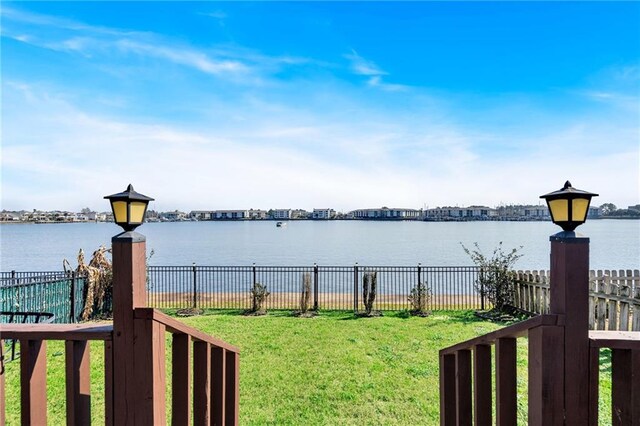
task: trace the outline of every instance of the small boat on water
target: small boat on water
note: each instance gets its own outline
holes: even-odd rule
[[[286,225],[286,222],[277,222],[276,225],[278,227],[286,227],[287,223]]]

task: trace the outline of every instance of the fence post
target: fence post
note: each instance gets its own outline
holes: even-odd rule
[[[354,313],[358,313],[358,266],[357,261],[354,267]]]
[[[550,237],[551,244],[550,297],[550,313],[565,316],[564,335],[558,339],[564,342],[564,394],[565,424],[580,425],[589,424],[589,410],[584,408],[589,406],[590,375],[589,370],[589,278],[589,238],[577,236],[572,232],[562,232]]]
[[[319,308],[318,303],[318,266],[315,262],[314,265],[313,279],[314,291],[314,311],[318,311]]]
[[[15,285],[17,284],[16,277],[16,271],[14,270],[12,270],[11,273],[12,284]]]
[[[193,300],[192,304],[194,309],[198,308],[197,307],[197,269],[196,264],[197,263],[193,262],[192,267],[192,272],[193,292]]]
[[[252,267],[253,283],[254,288],[255,286],[255,285],[257,282],[257,274],[256,265],[257,264],[253,263]]]
[[[69,321],[72,323],[76,322],[75,311],[76,308],[75,303],[76,281],[76,272],[72,271],[71,275],[70,296],[70,306]]]

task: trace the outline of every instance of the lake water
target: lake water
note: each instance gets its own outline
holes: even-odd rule
[[[150,261],[151,265],[190,265],[194,262],[199,265],[251,265],[300,266],[316,264],[323,265],[389,265],[462,266],[471,264],[460,243],[470,248],[476,241],[487,255],[501,240],[505,249],[522,246],[523,257],[515,267],[522,269],[549,269],[549,236],[559,231],[558,227],[549,222],[391,222],[369,221],[289,221],[287,227],[277,228],[274,221],[249,221],[244,222],[195,222],[149,223],[137,229],[147,236],[147,249],[155,252]],[[76,224],[0,224],[0,271],[61,270],[65,257],[75,268],[78,249],[83,248],[88,259],[93,251],[101,245],[109,245],[111,237],[121,229],[112,223],[80,223]],[[591,220],[578,229],[591,238],[591,269],[640,269],[640,220]]]

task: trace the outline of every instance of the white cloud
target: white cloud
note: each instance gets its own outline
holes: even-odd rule
[[[77,105],[55,93],[25,84],[6,84],[5,96],[13,108],[7,114],[3,131],[3,208],[45,208],[78,209],[84,207],[105,208],[101,196],[124,188],[129,183],[157,199],[153,207],[162,210],[185,209],[300,207],[310,209],[324,205],[343,210],[384,205],[411,207],[478,204],[495,205],[501,202],[536,203],[538,195],[557,187],[569,178],[577,187],[602,193],[602,202],[611,201],[623,205],[636,203],[638,191],[638,150],[610,148],[606,153],[593,151],[592,147],[602,142],[602,136],[629,138],[623,133],[616,133],[615,127],[600,129],[585,123],[583,128],[570,128],[530,141],[526,135],[513,142],[528,147],[524,152],[507,158],[477,153],[476,130],[431,119],[427,111],[417,119],[407,120],[397,115],[385,117],[376,110],[355,120],[347,118],[328,123],[321,112],[311,114],[282,106],[264,116],[261,108],[245,109],[247,122],[220,128],[188,129],[182,126],[163,124],[146,124],[130,119],[97,115],[86,105]]]

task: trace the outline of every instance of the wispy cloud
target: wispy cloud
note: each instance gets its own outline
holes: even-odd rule
[[[374,62],[361,57],[354,49],[352,52],[343,56],[350,61],[350,69],[354,74],[368,77],[367,81],[367,85],[373,87],[392,92],[405,91],[409,89],[409,87],[405,85],[388,83],[383,80],[383,76],[388,76],[388,73],[384,71]]]

